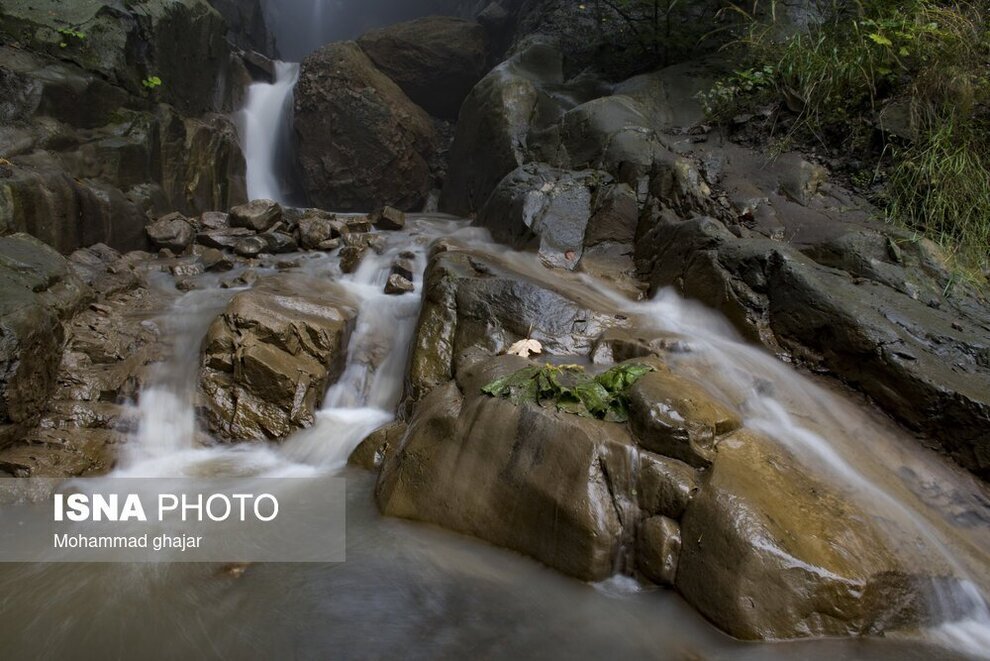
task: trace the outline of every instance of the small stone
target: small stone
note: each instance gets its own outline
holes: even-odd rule
[[[228,279],[221,282],[220,286],[225,289],[247,287],[253,285],[258,279],[257,273],[253,270],[250,269],[245,271],[240,275],[235,278]]]
[[[406,220],[404,212],[391,206],[387,206],[374,214],[372,218],[374,225],[379,229],[393,231],[405,229]]]
[[[175,276],[181,278],[186,278],[200,275],[204,273],[205,271],[204,265],[198,260],[191,262],[185,262],[173,265],[170,268],[170,272]]]
[[[171,213],[149,224],[146,228],[146,233],[153,244],[157,247],[171,250],[178,253],[184,251],[193,241],[196,235],[193,227],[183,215],[176,213]]]
[[[268,250],[268,243],[263,237],[257,236],[251,236],[239,240],[234,246],[234,252],[243,257],[254,257]]]
[[[406,259],[398,259],[391,265],[391,273],[398,275],[410,281],[414,280],[414,270],[413,261]]]
[[[231,227],[242,227],[258,232],[265,232],[282,219],[282,208],[278,203],[267,199],[259,199],[246,204],[237,206],[231,209],[229,220]]]
[[[367,247],[362,245],[346,245],[340,249],[340,265],[342,273],[352,273],[356,271],[360,263],[367,251]]]
[[[275,254],[294,252],[298,250],[298,246],[296,241],[291,235],[277,231],[264,234],[260,236],[267,242],[267,252]]]
[[[323,251],[331,251],[335,250],[340,247],[341,241],[339,238],[335,238],[326,240],[320,243],[316,247],[317,249]]]
[[[232,260],[219,249],[200,246],[195,246],[194,253],[198,255],[206,271],[228,271],[232,269],[234,265]]]
[[[177,279],[175,285],[176,289],[183,292],[187,292],[196,289],[198,285],[195,279],[187,277],[188,278],[181,278]]]
[[[214,230],[229,229],[229,214],[217,211],[210,211],[202,213],[199,219],[199,225],[202,230]]]
[[[354,217],[345,217],[344,222],[349,230],[353,232],[370,232],[372,228],[372,224],[367,216],[356,216]]]
[[[412,292],[415,290],[414,284],[409,280],[397,274],[393,273],[389,277],[384,289],[384,293],[391,295],[400,295]]]
[[[197,243],[206,246],[221,249],[231,250],[237,242],[246,237],[254,236],[254,232],[245,228],[228,228],[230,229],[208,230],[204,231],[197,234],[196,239]]]

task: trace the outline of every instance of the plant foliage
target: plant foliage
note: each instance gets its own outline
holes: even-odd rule
[[[990,251],[990,31],[986,4],[961,0],[864,0],[831,4],[822,23],[782,35],[772,9],[760,17],[733,3],[732,10],[746,17],[746,27],[736,44],[747,67],[722,81],[700,98],[715,121],[725,121],[745,109],[775,100],[784,111],[793,115],[788,138],[815,141],[863,162],[871,184],[878,186],[877,200],[886,208],[889,219],[915,229],[942,244],[965,264],[986,268]],[[903,109],[900,131],[888,131],[892,108]]]
[[[554,406],[559,410],[584,417],[624,423],[628,418],[628,400],[626,392],[634,383],[654,368],[641,364],[624,364],[618,365],[596,376],[589,376],[582,367],[575,365],[558,366],[548,364],[541,366],[536,365],[524,368],[494,381],[482,388],[482,392],[493,397],[504,397],[517,404],[532,402],[545,406]]]

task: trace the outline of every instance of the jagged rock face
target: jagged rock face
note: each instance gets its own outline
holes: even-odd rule
[[[37,423],[54,388],[56,375],[61,357],[64,334],[62,323],[93,295],[88,287],[81,282],[63,257],[34,238],[23,234],[0,237],[0,364],[0,447],[19,439],[23,431]]]
[[[103,79],[98,72],[85,70],[69,62],[56,62],[34,53],[5,46],[0,47],[0,82],[9,94],[9,101],[0,112],[6,125],[0,128],[0,150],[11,164],[0,173],[0,227],[5,231],[27,231],[65,253],[102,241],[120,250],[140,249],[147,245],[143,229],[146,214],[155,217],[174,210],[192,214],[237,203],[245,199],[244,163],[234,127],[226,116],[184,117],[172,107],[134,94]]]
[[[21,47],[78,65],[136,96],[142,96],[146,91],[143,82],[153,74],[161,79],[160,98],[189,115],[229,110],[230,90],[230,52],[226,42],[223,18],[204,0],[140,0],[127,6],[116,3],[91,0],[67,4],[54,0],[6,1],[0,11],[5,41],[19,43]]]
[[[315,206],[344,211],[369,211],[383,203],[405,210],[421,209],[431,186],[430,160],[434,151],[435,134],[429,116],[406,96],[399,87],[380,71],[354,42],[327,45],[304,60],[295,92],[295,113],[294,126],[298,139],[298,157],[307,194]]]
[[[278,57],[278,53],[274,38],[267,27],[264,7],[261,0],[209,0],[210,4],[222,15],[226,22],[228,29],[228,36],[234,44],[243,49],[255,51],[273,59]]]
[[[357,43],[379,69],[398,85],[410,99],[432,115],[450,120],[456,120],[462,103],[470,91],[486,72],[487,58],[484,29],[476,22],[451,17],[435,16],[415,20],[371,31],[359,38]]]
[[[312,279],[284,274],[260,282],[253,288],[234,297],[225,311],[213,323],[204,342],[200,380],[203,412],[213,434],[226,441],[282,440],[292,431],[313,425],[315,412],[328,386],[335,381],[343,370],[348,338],[353,327],[355,311],[330,284]]]

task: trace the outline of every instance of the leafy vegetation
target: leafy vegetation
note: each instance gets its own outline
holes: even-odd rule
[[[863,0],[852,3],[833,3],[821,24],[782,37],[772,6],[768,18],[760,18],[735,4],[732,9],[746,17],[746,29],[736,45],[746,66],[701,97],[711,118],[723,122],[745,109],[775,102],[780,108],[773,122],[787,127],[787,141],[814,141],[862,163],[862,171],[851,181],[866,186],[892,219],[938,241],[964,266],[987,268],[990,251],[990,33],[987,22],[989,10],[983,5],[959,0]],[[790,114],[793,121],[781,123],[780,116]]]
[[[592,378],[582,367],[574,365],[557,366],[548,364],[541,366],[536,365],[524,368],[486,385],[481,391],[491,396],[507,398],[514,403],[534,402],[544,406],[555,406],[558,410],[586,417],[624,423],[628,418],[628,402],[626,391],[640,378],[654,368],[641,364],[620,364]]]
[[[81,41],[86,39],[86,34],[78,30],[71,28],[61,28],[57,30],[63,39],[58,46],[61,48],[67,48],[71,40],[73,39]]]
[[[151,76],[142,80],[142,85],[149,90],[153,90],[162,85],[162,81],[160,77],[156,76]]]

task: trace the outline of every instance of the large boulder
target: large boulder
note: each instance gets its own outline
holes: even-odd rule
[[[265,440],[282,440],[293,431],[313,425],[315,413],[329,385],[337,379],[343,370],[348,339],[355,319],[354,306],[332,284],[306,277],[283,274],[262,281],[251,290],[236,295],[225,310],[212,324],[204,341],[200,379],[201,407],[212,433],[226,441]]]
[[[739,432],[720,441],[712,473],[688,507],[681,524],[683,545],[676,572],[676,587],[687,600],[722,629],[741,639],[763,639],[874,634],[924,621],[925,613],[923,576],[929,572],[936,576],[946,570],[932,557],[924,567],[908,568],[895,554],[882,530],[846,497],[815,478],[770,440],[749,432]]]
[[[628,463],[633,443],[621,425],[590,420],[546,409],[533,404],[519,406],[481,394],[482,385],[529,362],[510,355],[471,367],[460,376],[463,385],[449,384],[433,391],[418,407],[399,450],[385,460],[376,489],[378,505],[384,514],[434,523],[520,551],[570,575],[586,580],[603,580],[612,573],[622,535],[622,514],[628,505]]]
[[[383,203],[405,210],[418,210],[424,203],[431,186],[430,160],[433,154],[435,137],[432,121],[426,113],[409,99],[398,86],[382,73],[354,42],[327,45],[303,60],[295,95],[294,127],[298,138],[298,154],[305,190],[314,206],[346,211],[369,210]]]
[[[549,265],[570,269],[576,268],[582,258],[588,225],[596,210],[598,196],[611,182],[611,177],[603,172],[589,170],[576,172],[562,170],[539,163],[529,163],[511,172],[500,182],[478,214],[477,224],[490,230],[495,239],[520,248],[530,243],[538,243],[540,258]]]
[[[0,447],[19,439],[24,431],[37,423],[55,386],[57,373],[62,354],[64,336],[63,321],[69,318],[91,295],[89,288],[78,278],[68,262],[55,251],[32,237],[22,234],[0,237],[0,366]]]
[[[561,114],[557,104],[544,87],[563,84],[561,55],[553,49],[537,45],[504,62],[491,71],[473,88],[462,106],[453,143],[450,150],[448,174],[440,201],[440,208],[453,214],[466,215],[480,209],[501,179],[528,160],[527,144],[532,122],[549,123]]]
[[[411,100],[435,116],[455,121],[462,103],[472,88],[486,72],[487,58],[484,28],[476,22],[448,16],[433,16],[402,23],[371,31],[359,38],[357,43],[379,69],[395,82]]]
[[[531,338],[540,342],[546,353],[583,359],[590,355],[596,339],[606,330],[626,323],[607,310],[597,309],[583,301],[577,292],[530,279],[493,259],[458,251],[440,252],[431,260],[424,278],[424,300],[413,345],[407,393],[410,402],[420,399],[432,389],[451,380],[460,365],[467,364],[478,355],[491,355],[505,350],[520,339]]]

